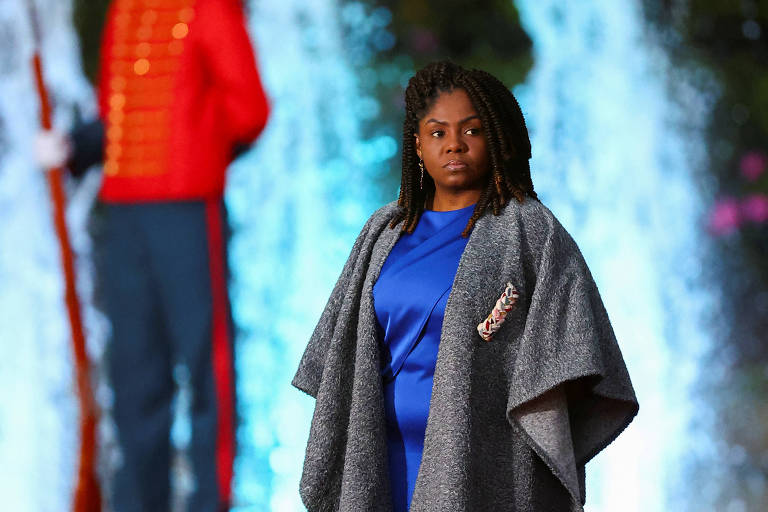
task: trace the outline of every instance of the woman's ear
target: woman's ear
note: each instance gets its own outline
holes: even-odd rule
[[[420,139],[418,134],[414,134],[415,140],[415,146],[417,155],[421,160],[422,158],[422,154],[421,150]]]

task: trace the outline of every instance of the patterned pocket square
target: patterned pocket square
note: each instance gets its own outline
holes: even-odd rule
[[[492,337],[500,328],[504,321],[507,314],[514,306],[519,294],[513,285],[508,282],[504,291],[496,303],[491,312],[486,319],[477,326],[478,334],[486,341],[491,341]]]

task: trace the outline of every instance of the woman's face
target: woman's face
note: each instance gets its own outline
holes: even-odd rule
[[[417,155],[423,160],[425,169],[436,183],[435,200],[458,195],[466,196],[470,192],[476,192],[475,202],[479,197],[480,191],[484,188],[488,171],[488,155],[486,139],[480,119],[464,89],[456,89],[451,92],[444,92],[439,95],[430,109],[418,123],[418,132],[415,137]]]

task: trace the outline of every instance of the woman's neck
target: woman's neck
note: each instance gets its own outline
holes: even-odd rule
[[[477,203],[481,194],[481,190],[465,190],[448,193],[438,190],[427,200],[427,208],[436,211],[448,211],[461,209],[471,205]]]

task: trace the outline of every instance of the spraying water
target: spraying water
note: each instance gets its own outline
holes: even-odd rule
[[[697,361],[710,342],[697,321],[710,303],[700,284],[701,261],[695,256],[702,245],[697,228],[703,211],[691,173],[704,152],[694,135],[702,130],[709,100],[687,84],[683,75],[675,77],[678,93],[673,101],[667,81],[674,71],[643,31],[639,2],[594,1],[573,3],[550,0],[518,0],[522,23],[534,43],[534,67],[526,83],[516,90],[531,130],[533,179],[542,201],[550,207],[578,242],[599,286],[630,372],[640,404],[640,414],[624,434],[587,467],[587,511],[662,511],[674,509],[671,489],[679,484],[683,455],[692,447],[689,424],[694,413],[690,405],[689,388],[695,377]],[[680,129],[684,119],[689,131]]]
[[[78,455],[78,406],[75,396],[72,353],[59,251],[52,223],[51,205],[44,176],[33,160],[33,138],[39,128],[38,101],[31,65],[33,42],[27,2],[0,2],[0,385],[0,478],[0,493],[6,510],[66,510],[70,508]],[[71,25],[71,2],[67,0],[38,0],[36,4],[43,38],[41,52],[55,108],[55,124],[64,130],[71,125],[74,105],[87,116],[94,112],[90,88],[81,70],[76,36]],[[67,214],[72,244],[78,256],[77,272],[87,336],[91,351],[98,351],[105,339],[106,324],[90,303],[92,273],[89,264],[90,242],[85,227],[88,211],[98,186],[98,176],[84,178],[78,189],[71,191]]]
[[[676,104],[665,81],[672,68],[642,32],[642,15],[636,2],[598,2],[569,6],[558,1],[518,1],[524,26],[534,41],[535,65],[527,83],[518,90],[532,132],[534,181],[540,194],[578,241],[601,289],[636,386],[642,412],[627,432],[588,467],[588,506],[590,510],[667,510],[672,500],[670,491],[681,476],[675,470],[690,446],[688,386],[694,381],[697,359],[709,342],[695,320],[710,303],[700,289],[692,292],[699,280],[700,261],[694,255],[701,241],[696,228],[701,212],[691,173],[704,151],[679,128],[684,122],[694,134],[702,128],[709,101],[678,76]],[[235,482],[244,505],[262,503],[274,510],[300,510],[296,489],[312,403],[307,397],[298,403],[287,383],[313,324],[360,224],[380,200],[365,186],[395,149],[394,139],[362,140],[359,125],[376,112],[376,103],[359,93],[338,20],[351,19],[358,28],[368,19],[386,26],[386,20],[366,17],[355,3],[341,10],[329,1],[326,5],[288,2],[276,8],[258,4],[253,15],[265,80],[277,109],[255,152],[235,167],[227,196],[237,234],[232,242],[235,318],[246,329],[241,338],[238,366],[244,422],[239,441],[248,453],[240,457]]]
[[[382,201],[370,183],[397,149],[396,141],[388,136],[364,138],[362,122],[379,111],[376,100],[361,93],[352,60],[366,60],[366,46],[349,44],[351,39],[388,23],[387,11],[366,12],[362,5],[353,3],[340,8],[335,1],[311,2],[288,0],[280,2],[253,2],[250,12],[262,76],[273,108],[269,122],[254,151],[236,163],[231,170],[226,197],[234,235],[230,244],[233,315],[240,329],[236,355],[241,426],[238,433],[239,453],[235,469],[236,504],[248,510],[303,510],[298,494],[298,484],[314,401],[289,386],[299,358],[363,222]]]
[[[516,90],[532,131],[534,180],[543,201],[552,208],[579,243],[602,291],[641,403],[641,413],[627,432],[588,467],[587,502],[589,511],[669,510],[668,488],[679,478],[674,469],[689,446],[687,388],[695,376],[696,360],[709,343],[694,320],[708,304],[701,292],[691,293],[688,285],[698,280],[696,223],[701,214],[690,173],[703,151],[677,129],[683,114],[708,111],[705,98],[679,81],[685,104],[674,106],[663,78],[673,70],[643,34],[636,2],[580,2],[578,6],[552,0],[518,0],[523,22],[534,42],[535,66],[527,83]],[[227,196],[234,232],[231,248],[233,314],[239,330],[237,359],[240,423],[235,479],[236,505],[249,510],[302,510],[297,489],[313,402],[288,386],[298,359],[359,228],[370,212],[385,201],[370,184],[397,149],[393,137],[364,138],[362,124],[378,114],[379,103],[361,92],[355,65],[366,61],[373,49],[349,42],[367,40],[390,21],[385,10],[368,12],[358,3],[282,1],[252,3],[250,13],[264,81],[273,103],[272,119],[255,149],[232,167]],[[0,4],[0,161],[0,340],[15,340],[0,346],[0,460],[15,461],[0,471],[0,488],[9,509],[63,510],[68,507],[76,460],[76,404],[71,385],[71,358],[57,254],[44,181],[31,158],[37,107],[30,69],[31,37],[22,1]],[[92,114],[90,92],[80,70],[69,1],[40,0],[48,78],[56,95],[58,124],[69,127],[69,106],[76,104]],[[83,256],[91,250],[83,225],[97,184],[85,182],[74,197],[69,211],[75,248]],[[104,324],[89,305],[85,315],[91,344],[104,340]],[[88,299],[90,269],[80,264],[80,293]],[[690,117],[687,124],[698,130],[704,120]],[[40,481],[46,481],[46,493],[39,493]]]

